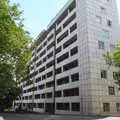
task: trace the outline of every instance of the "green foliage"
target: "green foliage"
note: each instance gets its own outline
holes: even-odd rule
[[[107,64],[110,66],[112,65],[117,67],[120,68],[120,50],[120,44],[117,44],[114,49],[114,52],[110,52],[112,53],[108,52],[103,54],[103,55],[105,59]],[[115,83],[120,87],[120,69],[119,70],[118,72],[114,72],[113,75],[113,76],[116,81]]]
[[[31,39],[28,32],[24,30],[23,19],[21,16],[22,12],[18,10],[19,5],[9,3],[11,2],[7,0],[0,0],[0,105],[4,104],[2,103],[3,101],[7,103],[8,102],[7,100],[11,101],[14,99],[15,99],[19,92],[19,88],[17,88],[16,80],[17,81],[21,80],[22,75],[23,76],[27,69],[27,65],[29,60],[31,56],[31,52],[30,47]],[[10,102],[9,102],[10,104],[12,103]]]

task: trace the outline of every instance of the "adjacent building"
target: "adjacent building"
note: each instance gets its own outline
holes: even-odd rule
[[[118,16],[116,4],[116,0],[69,0],[67,3],[51,22],[48,26],[47,30],[40,33],[36,39],[36,45],[32,52],[32,57],[30,61],[30,75],[26,76],[22,81],[20,85],[22,89],[21,99],[15,101],[17,104],[22,103],[22,105],[29,108],[32,106],[34,111],[43,112],[54,112],[57,114],[95,114],[93,115],[109,114],[113,112],[120,112],[120,92],[117,85],[115,83],[115,78],[114,74],[117,72],[117,68],[111,67],[108,66],[102,54],[105,52],[112,52],[114,49],[114,45],[118,42],[120,42],[120,37],[119,32],[120,32],[118,20]]]

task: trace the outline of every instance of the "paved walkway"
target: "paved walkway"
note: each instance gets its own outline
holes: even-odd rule
[[[45,115],[39,114],[41,115],[37,114],[17,114],[13,113],[15,114],[12,114],[8,113],[10,114],[5,113],[4,114],[0,114],[0,116],[4,117],[5,119],[6,120],[96,120],[101,118],[99,117],[85,116],[84,117],[80,116],[76,116],[64,115],[66,116],[62,115]]]

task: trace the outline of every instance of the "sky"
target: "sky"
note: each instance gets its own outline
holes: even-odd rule
[[[18,9],[23,10],[23,17],[25,20],[24,19],[25,30],[29,31],[32,37],[35,38],[36,38],[39,33],[44,29],[46,29],[47,26],[50,22],[60,10],[65,4],[68,0],[12,0],[13,3],[18,3],[20,4],[20,8]],[[119,21],[120,19],[120,0],[116,0],[117,2],[118,11],[119,17]]]

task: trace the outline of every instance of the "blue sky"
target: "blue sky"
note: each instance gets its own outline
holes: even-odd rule
[[[29,31],[31,34],[31,36],[35,38],[40,32],[41,30],[45,29],[53,17],[55,17],[55,16],[68,0],[12,0],[12,2],[19,3],[20,5],[20,10],[24,10],[23,15],[23,16],[25,19],[24,23],[25,25],[25,29]],[[119,17],[120,19],[120,0],[117,0],[117,4],[118,8]]]

